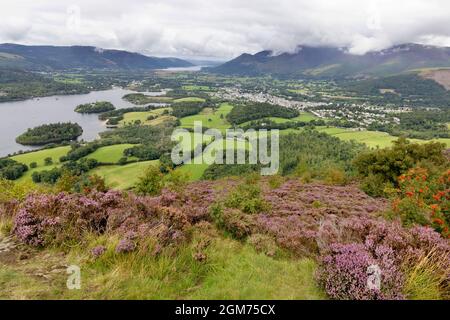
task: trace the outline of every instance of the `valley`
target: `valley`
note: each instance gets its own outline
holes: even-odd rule
[[[448,289],[442,275],[448,274],[449,244],[448,193],[450,98],[441,73],[423,74],[418,71],[368,78],[320,77],[341,68],[336,64],[305,69],[302,75],[279,76],[270,74],[224,74],[213,69],[189,70],[48,70],[30,83],[14,73],[15,81],[0,81],[4,100],[0,106],[0,283],[6,290],[0,292],[0,298],[87,299],[448,299]],[[261,176],[262,170],[269,165],[260,158],[254,163],[250,162],[252,151],[264,142],[278,141],[277,174]],[[365,289],[366,265],[373,260],[388,272],[383,290],[373,291]],[[64,265],[80,265],[85,276],[81,290],[66,290]],[[63,85],[68,90],[55,95],[51,88],[32,98],[26,88],[38,88],[49,79]],[[241,154],[244,163],[206,163],[204,159],[217,157],[217,149],[226,151],[221,160]],[[183,151],[183,162],[175,163],[172,152],[178,143]],[[171,134],[182,129],[181,140],[174,140]],[[349,289],[343,284],[346,280],[354,285]],[[80,86],[80,91],[70,91],[73,86]]]

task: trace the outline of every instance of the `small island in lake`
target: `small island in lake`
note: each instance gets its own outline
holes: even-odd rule
[[[36,127],[32,129],[29,129],[24,133],[16,138],[16,142],[23,145],[43,145],[51,143],[57,143],[65,141],[69,141],[74,140],[83,134],[83,130],[81,126],[75,123],[56,123],[54,124],[47,124]]]
[[[75,109],[75,112],[82,113],[90,114],[101,113],[110,111],[115,110],[115,108],[113,104],[109,102],[105,101],[100,101],[96,102],[78,105]]]

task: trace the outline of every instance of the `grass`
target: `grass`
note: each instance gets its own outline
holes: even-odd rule
[[[125,150],[134,146],[133,144],[119,144],[115,145],[101,147],[84,158],[94,159],[101,163],[117,163],[124,155],[124,150]],[[127,158],[130,160],[137,160],[137,158]]]
[[[204,163],[202,164],[186,164],[176,169],[177,170],[179,171],[187,174],[189,178],[189,181],[199,181],[203,175],[205,171],[209,166],[208,164]]]
[[[32,169],[31,168],[19,179],[16,181],[20,181],[31,180],[32,173],[47,170],[51,170],[52,168],[59,167],[60,163],[59,159],[70,151],[70,146],[63,146],[54,148],[41,150],[14,156],[10,158],[12,159],[29,166],[31,162],[36,162],[37,167]],[[45,165],[44,160],[49,157],[53,159],[53,165]]]
[[[183,90],[192,91],[206,91],[210,90],[210,88],[209,86],[195,85],[186,85],[182,87]]]
[[[300,122],[309,122],[313,120],[317,120],[320,119],[311,113],[307,112],[301,112],[299,116],[290,119],[286,118],[274,117],[270,117],[264,118],[270,120],[276,123],[280,123],[295,122],[295,121]],[[250,123],[252,121],[248,121],[240,125],[246,125]]]
[[[204,98],[196,97],[184,97],[186,98],[181,98],[173,100],[174,103],[191,102],[205,102],[205,100]]]
[[[210,108],[206,108],[202,110],[199,114],[182,118],[180,119],[181,123],[181,127],[188,128],[194,128],[194,121],[201,121],[204,128],[205,127],[212,128],[220,130],[224,130],[231,127],[231,125],[226,119],[226,115],[232,110],[233,106],[227,103],[222,103],[217,110]]]
[[[133,112],[125,113],[124,115],[124,119],[119,122],[119,126],[124,126],[126,124],[132,124],[136,122],[136,121],[140,121],[141,124],[148,125],[155,125],[160,123],[168,119],[174,119],[174,117],[168,116],[163,116],[162,113],[166,110],[170,110],[170,108],[160,108],[151,111],[139,112]],[[152,120],[148,120],[148,116],[154,116],[158,118]]]
[[[116,189],[122,190],[126,190],[132,188],[142,174],[149,165],[157,165],[159,161],[157,160],[150,161],[138,162],[120,166],[121,165],[102,166],[94,169],[89,173],[96,174],[105,179],[106,184],[110,187]]]
[[[387,133],[383,132],[373,131],[352,131],[352,130],[333,127],[318,127],[317,130],[331,135],[337,137],[342,140],[347,141],[353,140],[365,144],[369,147],[374,148],[383,148],[392,146],[393,141],[397,141],[398,137],[392,136]],[[417,139],[408,139],[412,142],[417,143],[427,143],[433,141],[437,141],[443,143],[450,147],[450,139],[421,140]]]
[[[103,236],[87,238],[86,247],[79,246],[71,249],[66,256],[62,256],[49,249],[41,250],[25,264],[8,265],[0,263],[0,298],[7,299],[196,299],[204,300],[209,299],[324,299],[326,295],[318,288],[314,279],[315,263],[308,259],[275,259],[256,252],[251,246],[215,234],[209,247],[205,251],[208,260],[202,262],[196,261],[193,256],[197,251],[196,246],[198,236],[194,235],[193,243],[183,245],[176,251],[169,249],[156,257],[150,254],[141,252],[126,254],[115,254],[114,249],[118,239]],[[48,274],[55,263],[81,266],[81,290],[68,290],[66,286],[67,276],[64,269],[52,276],[51,281],[33,274],[37,271]],[[90,257],[89,249],[99,244],[106,244],[107,252],[95,262]]]
[[[203,279],[201,286],[186,297],[190,299],[277,299],[285,300],[296,299],[306,300],[311,299],[325,299],[324,295],[315,284],[314,275],[316,265],[311,259],[291,260],[276,260],[256,252],[250,245],[243,245],[235,241],[225,239],[209,250],[208,256],[214,266],[213,272],[209,272]]]

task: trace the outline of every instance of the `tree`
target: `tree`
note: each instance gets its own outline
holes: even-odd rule
[[[50,157],[48,157],[44,159],[44,163],[47,167],[48,166],[53,164],[53,159]]]
[[[161,191],[163,187],[163,175],[157,167],[150,165],[146,170],[143,176],[139,178],[139,180],[136,185],[135,188],[136,193],[144,195],[158,195]]]

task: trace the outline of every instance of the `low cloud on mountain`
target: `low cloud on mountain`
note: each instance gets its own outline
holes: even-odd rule
[[[352,53],[361,54],[371,50],[379,50],[399,43],[414,42],[450,46],[450,2],[443,0],[381,0],[377,1],[347,0],[334,1],[316,0],[252,0],[248,1],[234,0],[130,0],[126,1],[104,0],[53,1],[49,0],[17,0],[2,4],[0,15],[0,42],[18,42],[26,44],[50,44],[61,45],[78,44],[138,51],[146,54],[188,57],[206,57],[229,58],[244,52],[254,53],[264,49],[269,49],[275,52],[295,51],[298,45],[348,47]]]

